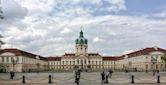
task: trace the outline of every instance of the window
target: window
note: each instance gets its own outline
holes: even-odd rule
[[[79,64],[79,60],[77,60],[77,64]]]
[[[86,60],[84,60],[84,64],[86,64]]]
[[[9,62],[9,57],[5,57],[7,58],[7,61],[5,62]]]
[[[64,66],[64,61],[62,63]]]
[[[2,62],[4,62],[4,57],[2,57]]]
[[[66,65],[68,65],[68,61],[66,61]]]
[[[17,62],[19,62],[19,57],[17,57]]]

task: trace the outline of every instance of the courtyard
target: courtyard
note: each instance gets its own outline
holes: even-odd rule
[[[50,83],[48,83],[49,77],[47,76],[51,75],[52,76],[53,74],[53,77],[51,77],[53,81],[52,81],[51,85],[77,85],[73,82],[75,81],[74,75],[75,77],[75,73],[73,72],[56,72],[52,73],[46,72],[42,72],[44,73],[15,73],[15,77],[14,79],[10,79],[10,74],[8,73],[0,73],[0,85],[22,85],[22,76],[25,75],[25,85],[46,85]],[[166,72],[161,72],[159,73],[160,77],[160,83],[157,83],[157,78],[158,74],[157,73],[154,77],[152,72],[127,72],[129,73],[121,72],[113,72],[112,77],[107,80],[109,80],[109,84],[103,84],[106,85],[132,85],[131,80],[131,78],[129,78],[129,75],[134,75],[134,85],[158,85],[156,84],[165,85],[166,83]],[[101,72],[81,72],[80,85],[101,85]]]

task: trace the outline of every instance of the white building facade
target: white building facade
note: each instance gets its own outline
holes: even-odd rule
[[[159,48],[155,47],[147,48],[140,50],[127,54],[120,56],[103,56],[98,53],[88,53],[88,40],[85,38],[84,37],[83,33],[81,30],[79,38],[76,39],[76,52],[74,53],[65,53],[64,55],[57,57],[48,57],[48,61],[49,63],[50,69],[61,70],[72,70],[77,69],[96,70],[107,70],[111,69],[118,70],[128,70],[126,69],[142,71],[149,70],[164,70],[166,67],[165,63],[162,61],[162,57],[165,53],[166,55],[166,50],[164,49]],[[154,61],[152,61],[152,58],[154,58]]]
[[[47,62],[46,58],[30,53],[20,50],[16,49],[11,48],[13,49],[5,49],[1,50],[0,55],[0,71],[3,72],[8,72],[13,71],[18,72],[37,71],[37,68],[39,71],[43,71],[46,70],[48,66],[48,62]]]
[[[166,50],[161,48],[155,47],[147,48],[143,49],[133,52],[124,55],[118,56],[103,56],[98,53],[89,53],[88,50],[88,40],[84,37],[82,29],[81,31],[78,38],[75,41],[75,47],[76,51],[72,53],[65,53],[64,55],[56,57],[44,57],[40,56],[30,53],[17,49],[2,49],[0,52],[0,71],[7,72],[12,71],[12,70],[17,72],[30,71],[34,71],[38,70],[42,71],[47,70],[75,70],[79,69],[86,70],[107,70],[111,69],[116,70],[135,70],[139,71],[152,70],[164,70],[166,69],[166,65],[164,61],[162,59],[166,53]]]

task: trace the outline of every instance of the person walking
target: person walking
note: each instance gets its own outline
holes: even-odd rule
[[[12,71],[10,71],[10,79],[13,79],[12,75]]]
[[[10,79],[13,79],[14,77],[15,76],[13,71],[10,71]]]
[[[75,71],[75,83],[77,83],[77,71]]]
[[[105,76],[105,83],[108,84],[109,83],[108,79],[109,75],[109,72],[107,72]]]
[[[76,84],[79,85],[80,76],[80,72],[78,71],[76,74]]]
[[[111,78],[113,71],[111,70],[108,72],[110,73],[109,77]]]
[[[105,75],[104,70],[101,74],[101,80],[102,78],[101,84],[105,83]]]

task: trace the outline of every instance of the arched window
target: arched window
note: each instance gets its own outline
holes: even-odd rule
[[[75,64],[75,61],[73,61],[73,64]]]
[[[81,39],[80,42],[83,43],[83,39]]]
[[[81,64],[83,64],[83,60],[81,58]]]
[[[79,60],[77,60],[77,64],[79,64]]]
[[[79,42],[78,38],[76,41],[76,44],[80,43]]]
[[[85,40],[85,44],[87,44],[87,40]]]

